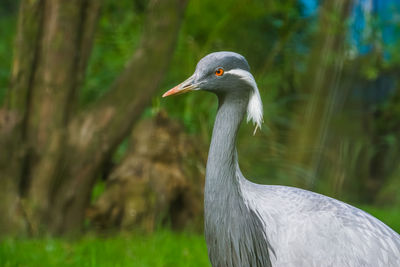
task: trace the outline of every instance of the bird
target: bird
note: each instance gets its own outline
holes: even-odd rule
[[[289,186],[255,184],[244,177],[239,167],[236,140],[239,128],[247,113],[247,121],[253,122],[258,129],[263,121],[263,107],[257,84],[246,59],[239,53],[222,51],[208,54],[199,61],[192,76],[163,94],[163,97],[199,90],[210,92],[217,96],[218,104],[207,161],[204,194],[204,232],[210,263],[215,267],[242,267],[247,266],[272,267],[360,267],[400,267],[400,235],[375,217],[355,207],[338,200],[311,191]]]

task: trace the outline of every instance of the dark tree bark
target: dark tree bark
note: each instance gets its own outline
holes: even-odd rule
[[[7,136],[0,149],[7,151],[12,157],[12,167],[7,162],[7,158],[0,158],[0,165],[3,171],[0,181],[12,189],[8,199],[21,199],[19,207],[24,221],[32,234],[49,230],[52,234],[62,234],[76,232],[82,226],[85,209],[88,205],[92,188],[101,165],[109,158],[115,148],[127,135],[155,92],[165,72],[173,51],[186,2],[182,0],[150,1],[141,43],[126,68],[116,80],[107,94],[87,110],[76,113],[76,103],[79,87],[82,82],[92,46],[94,34],[100,10],[101,1],[91,0],[37,0],[21,2],[12,76],[12,84],[8,101],[8,106],[4,113],[6,117],[14,117],[18,123],[6,123],[0,130],[0,134]],[[14,207],[8,214],[17,214]]]

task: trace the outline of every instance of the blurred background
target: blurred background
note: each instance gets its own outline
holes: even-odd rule
[[[259,87],[264,106],[264,125],[253,137],[254,125],[243,123],[238,139],[239,162],[245,176],[258,183],[296,186],[337,198],[369,212],[400,233],[400,2],[396,0],[302,0],[269,1],[153,0],[69,0],[2,0],[0,7],[0,195],[0,266],[209,266],[203,232],[203,190],[206,158],[217,104],[215,96],[201,92],[163,99],[162,93],[189,77],[202,57],[214,51],[234,51],[246,57]]]

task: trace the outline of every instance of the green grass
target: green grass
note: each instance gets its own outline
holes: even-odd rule
[[[107,238],[103,238],[95,236],[88,236],[76,241],[69,241],[56,239],[24,240],[9,239],[0,243],[0,266],[70,266],[155,266],[172,266],[176,267],[183,266],[210,266],[207,255],[206,245],[202,234],[186,233],[176,233],[166,230],[161,230],[151,235],[138,234],[120,235]]]
[[[146,266],[156,267],[161,266],[210,266],[207,255],[206,247],[203,235],[190,232],[176,233],[169,230],[159,230],[152,234],[147,235],[138,233],[120,234],[109,237],[101,237],[93,235],[87,235],[78,240],[72,241],[48,238],[42,239],[8,239],[0,243],[0,267],[26,266],[28,267],[43,266]],[[367,206],[362,206],[361,208],[382,220],[396,231],[400,233],[400,214],[397,208],[379,208]]]

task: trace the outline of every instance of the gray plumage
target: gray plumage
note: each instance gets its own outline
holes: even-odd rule
[[[232,52],[218,52],[207,55],[199,62],[193,75],[186,81],[164,94],[165,96],[191,90],[205,90],[215,93],[218,97],[219,105],[213,131],[207,164],[205,191],[205,235],[210,260],[213,266],[224,267],[260,266],[299,267],[322,267],[326,266],[349,267],[363,266],[370,267],[400,267],[400,236],[382,222],[361,210],[337,200],[315,193],[297,188],[282,186],[259,185],[246,180],[239,168],[235,144],[237,132],[247,111],[249,120],[253,120],[259,127],[262,119],[262,106],[257,87],[247,62],[243,56]],[[218,69],[223,69],[223,75],[216,75]]]

